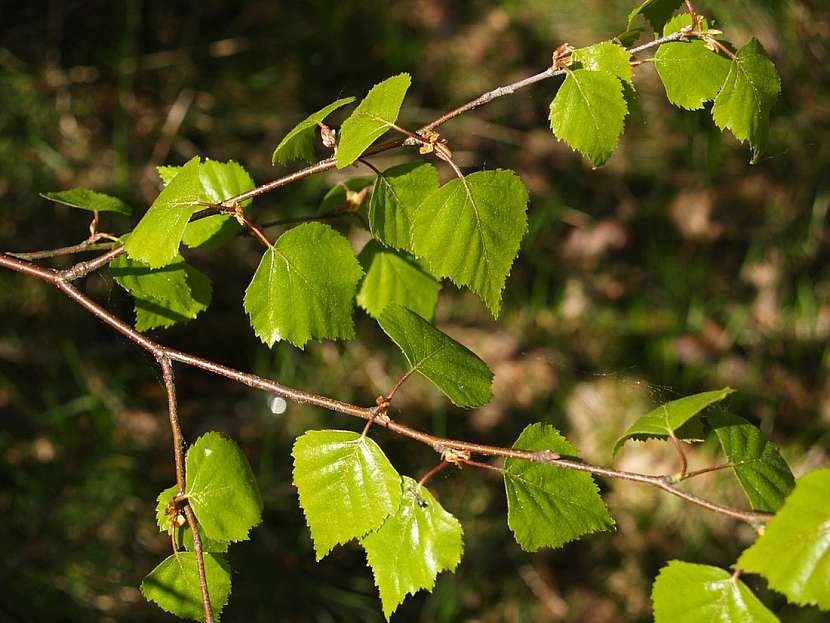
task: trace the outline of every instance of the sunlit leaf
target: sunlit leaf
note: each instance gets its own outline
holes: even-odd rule
[[[380,593],[384,614],[388,619],[408,594],[414,594],[422,589],[432,591],[438,574],[445,570],[453,571],[457,566],[462,556],[462,527],[455,517],[443,509],[429,491],[410,478],[403,477],[403,492],[398,509],[390,515],[379,529],[366,535],[361,541]]]
[[[176,535],[176,545],[189,551],[194,551],[194,540],[188,523],[178,524],[175,515],[171,518],[167,513],[169,504],[177,493],[178,487],[174,485],[161,492],[157,498],[156,517],[159,531]],[[229,542],[211,539],[206,536],[202,527],[198,526],[203,552],[227,553]]]
[[[703,441],[704,433],[700,420],[696,416],[703,410],[713,404],[721,401],[735,391],[728,387],[720,390],[705,392],[684,397],[661,405],[641,417],[632,424],[623,436],[616,441],[613,451],[615,455],[628,439],[633,439],[641,441],[653,438],[665,439],[673,434],[679,439],[686,441]]]
[[[307,432],[296,440],[292,452],[294,460],[293,481],[298,490],[300,503],[310,530],[318,560],[322,559],[334,546],[365,535],[381,526],[388,516],[397,510],[401,500],[401,477],[375,442],[369,438],[350,431],[325,430]]]
[[[131,214],[131,208],[121,200],[115,197],[84,188],[77,187],[63,191],[40,193],[42,197],[57,203],[89,211],[106,212],[115,212],[127,215]]]
[[[508,507],[508,524],[521,548],[532,552],[542,547],[557,548],[568,542],[590,533],[610,529],[614,523],[590,474],[545,464],[510,458],[505,461],[504,478]],[[547,450],[574,458],[578,452],[554,427],[541,423],[528,425],[514,444],[512,448],[538,452]]]
[[[598,71],[606,71],[631,84],[633,77],[633,70],[630,64],[630,53],[623,46],[611,41],[605,41],[590,46],[574,50],[572,54],[572,61],[579,64],[580,68]]]
[[[715,431],[722,448],[754,510],[765,512],[775,512],[781,507],[795,485],[795,480],[786,462],[764,433],[741,417],[725,413],[719,413],[707,419]]]
[[[201,436],[187,452],[186,461],[186,488],[185,495],[207,537],[219,541],[238,541],[247,539],[250,529],[260,522],[263,506],[256,480],[249,464],[241,450],[234,442],[213,431]]]
[[[400,165],[388,169],[378,176],[373,189],[369,206],[369,223],[373,236],[382,243],[400,250],[411,250],[411,230],[417,209],[426,197],[438,189],[439,181],[437,170],[430,163],[414,162]]]
[[[673,560],[659,572],[652,589],[655,623],[776,623],[780,620],[769,611],[741,580],[724,570],[716,567]]]
[[[161,192],[130,236],[125,246],[130,257],[148,264],[152,268],[158,268],[175,260],[184,231],[191,216],[203,207],[199,202],[206,202],[208,198],[200,179],[200,157],[193,157]]]
[[[440,331],[413,311],[391,303],[385,309],[379,320],[382,329],[402,350],[411,368],[428,378],[457,406],[466,407],[482,406],[492,399],[492,373],[485,363],[471,351]]]
[[[147,575],[142,582],[141,590],[146,599],[154,602],[164,610],[180,618],[204,622],[205,618],[196,557],[193,552],[179,552],[168,557]],[[213,613],[218,616],[227,602],[231,589],[230,567],[221,555],[210,553],[203,553],[208,591]]]
[[[403,252],[387,248],[372,239],[364,248],[358,257],[366,273],[357,295],[357,303],[375,318],[379,318],[384,309],[392,302],[410,309],[429,321],[433,318],[441,284],[421,268],[414,258]]]
[[[278,162],[283,165],[290,160],[301,160],[311,163],[315,161],[314,146],[314,141],[318,131],[318,126],[332,113],[338,109],[354,101],[353,97],[339,99],[310,115],[294,127],[282,140],[273,152],[272,159],[272,164]]]
[[[752,162],[756,162],[766,147],[769,124],[769,112],[776,101],[781,89],[780,78],[774,65],[769,59],[761,43],[753,37],[745,46],[740,49],[731,64],[722,89],[715,99],[712,114],[716,125],[721,129],[729,129],[739,141],[749,141],[753,153]]]
[[[343,168],[355,162],[372,143],[389,130],[396,120],[405,96],[411,82],[410,74],[403,73],[389,78],[373,87],[348,118],[342,124],[338,140],[337,159],[337,168]]]
[[[423,259],[431,274],[440,278],[447,277],[460,286],[466,285],[481,297],[495,317],[500,311],[502,291],[527,227],[527,189],[519,177],[510,170],[479,171],[463,178],[453,179],[427,197],[417,209],[412,229],[412,241],[415,255]]]
[[[763,533],[753,545],[743,552],[736,566],[747,572],[760,574],[766,578],[771,588],[784,594],[790,602],[802,605],[816,605],[823,610],[830,610],[830,502],[830,469],[821,469],[810,472],[799,479],[794,490],[787,498],[783,506],[767,525]]]
[[[619,77],[610,72],[603,70],[576,69],[569,72],[550,105],[550,125],[555,136],[590,159],[596,167],[604,164],[610,157],[616,146],[624,126],[624,120],[628,111]]]
[[[269,347],[282,338],[301,348],[311,339],[351,339],[354,335],[352,313],[357,284],[363,272],[348,240],[328,226],[318,223],[304,223],[284,233],[272,248],[265,252],[254,276],[245,293],[244,306],[256,334]]]

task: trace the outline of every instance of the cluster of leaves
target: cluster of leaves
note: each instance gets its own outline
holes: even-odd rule
[[[146,576],[140,587],[146,598],[156,603],[163,609],[181,618],[204,621],[204,614],[200,578],[194,546],[194,536],[180,509],[183,501],[188,503],[196,518],[203,555],[205,573],[212,609],[218,615],[228,600],[231,590],[231,572],[225,557],[230,543],[247,540],[251,529],[260,523],[263,506],[257,483],[247,459],[236,444],[213,431],[200,437],[186,453],[186,484],[183,492],[175,485],[159,493],[156,513],[159,530],[169,534],[176,550]]]
[[[357,256],[350,241],[333,227],[310,221],[285,231],[265,250],[242,301],[255,335],[270,347],[282,339],[302,349],[310,339],[353,339],[355,302],[403,352],[410,373],[423,374],[455,405],[466,408],[484,405],[492,398],[492,372],[480,358],[431,324],[443,278],[478,295],[495,318],[500,312],[503,289],[527,228],[528,190],[513,171],[493,170],[457,175],[442,185],[437,168],[420,160],[344,181],[323,197],[319,212],[347,211],[369,230],[371,239]],[[778,74],[755,38],[736,51],[703,21],[686,14],[673,17],[680,0],[646,0],[631,12],[627,35],[573,51],[560,67],[566,75],[549,108],[553,134],[600,166],[614,151],[635,93],[630,52],[622,44],[643,15],[659,34],[685,33],[659,46],[653,62],[672,104],[694,110],[711,101],[714,123],[750,144],[755,161],[765,147],[769,112],[781,88]],[[367,555],[388,618],[408,594],[433,587],[438,573],[458,566],[463,546],[461,525],[423,485],[397,472],[378,445],[363,433],[330,430],[306,432],[294,444],[294,480],[319,561],[334,547],[356,539]],[[761,574],[792,602],[830,608],[827,538],[830,515],[820,501],[830,487],[830,472],[821,469],[797,483],[777,450],[758,428],[738,416],[720,413],[704,418],[702,411],[731,394],[726,388],[666,403],[638,419],[615,444],[614,453],[628,440],[669,439],[677,443],[702,441],[709,431],[715,435],[753,510],[776,514],[759,540],[740,557],[735,569]],[[135,298],[136,328],[147,330],[193,319],[211,304],[210,278],[186,262],[180,247],[216,249],[238,235],[251,201],[231,201],[255,186],[242,165],[194,158],[182,166],[158,167],[163,189],[133,231],[119,239],[127,251],[111,264],[114,280]],[[230,594],[230,572],[224,556],[230,542],[244,540],[261,518],[262,504],[250,467],[238,447],[215,433],[207,433],[188,450],[185,490],[173,486],[159,495],[158,528],[169,532],[176,551],[148,575],[141,587],[147,598],[183,618],[203,618],[194,536],[180,520],[179,505],[186,499],[197,519],[211,601],[218,614]],[[542,460],[555,455],[577,460],[578,451],[555,428],[538,422],[527,426],[512,447],[536,454],[537,462],[508,458],[502,467],[507,503],[507,523],[523,550],[558,546],[615,525],[590,474]],[[401,73],[374,86],[335,132],[323,124],[330,114],[355,102],[353,97],[342,98],[304,118],[274,149],[273,162],[314,161],[318,132],[335,152],[329,164],[343,170],[362,160],[378,139],[395,126],[412,78]],[[772,621],[777,620],[736,576],[717,568],[672,561],[653,585],[657,621]],[[121,201],[82,188],[46,195],[49,199],[93,212],[130,212]],[[435,152],[426,133],[420,136],[423,153]],[[207,207],[220,212],[192,220]]]

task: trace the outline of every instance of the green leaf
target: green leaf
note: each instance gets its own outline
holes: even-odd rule
[[[754,510],[764,512],[777,512],[795,485],[795,480],[787,464],[764,433],[741,417],[724,413],[720,413],[709,417],[708,421],[715,431],[722,448]]]
[[[430,380],[456,405],[462,407],[474,407],[483,405],[491,400],[493,374],[484,362],[471,351],[437,329],[413,311],[396,304],[388,304],[378,322],[384,331],[402,350],[410,366]]]
[[[722,89],[715,99],[712,114],[716,125],[721,129],[729,129],[739,141],[749,141],[753,153],[752,162],[756,163],[766,146],[768,131],[770,110],[775,103],[781,88],[780,78],[773,63],[769,60],[763,47],[757,39],[752,38],[750,42],[740,49],[731,64]]]
[[[587,534],[611,528],[614,523],[590,474],[544,464],[509,458],[505,461],[504,478],[508,508],[508,524],[520,546],[527,551],[535,551],[542,547],[556,548]],[[564,456],[576,456],[578,451],[553,427],[539,422],[526,427],[512,448],[539,452],[550,450]]]
[[[178,253],[173,263],[153,270],[144,263],[131,259],[123,254],[111,261],[110,268],[115,281],[136,299],[136,327],[140,332],[159,327],[167,327],[177,322],[186,322],[194,318],[209,306],[212,296],[212,287],[209,279],[205,274],[186,263]]]
[[[156,167],[157,172],[162,182],[162,186],[167,186],[172,180],[181,170],[183,166],[171,165],[161,165]]]
[[[694,417],[709,406],[722,400],[735,391],[727,387],[720,390],[705,392],[684,397],[664,404],[643,415],[629,427],[625,434],[616,441],[613,451],[615,455],[624,444],[627,439],[633,439],[641,441],[653,438],[665,439],[673,434],[679,439],[687,441],[703,441],[704,433],[700,420]]]
[[[417,209],[424,199],[439,188],[439,179],[437,170],[431,164],[422,162],[413,162],[396,166],[386,170],[376,179],[369,205],[369,223],[372,234],[379,241],[394,248],[407,251],[411,251],[411,230]]]
[[[157,499],[156,515],[157,523],[160,532],[166,532],[170,534],[175,531],[176,535],[176,542],[178,547],[183,547],[188,551],[194,551],[194,540],[189,526],[186,522],[180,526],[171,522],[171,518],[167,514],[167,506],[177,493],[178,487],[174,485],[160,493]],[[227,553],[229,542],[211,539],[206,536],[203,529],[197,522],[203,551],[221,553]]]
[[[363,272],[348,240],[328,226],[318,223],[304,223],[284,233],[272,248],[265,253],[244,297],[244,306],[256,334],[269,347],[282,338],[301,348],[312,338],[351,339],[354,335],[352,313],[357,284]]]
[[[588,47],[576,49],[572,54],[572,60],[580,64],[580,68],[596,71],[606,71],[631,84],[633,77],[633,70],[630,64],[630,53],[622,46],[611,41],[604,41]]]
[[[356,300],[359,305],[375,318],[379,318],[384,309],[391,303],[396,303],[415,312],[428,321],[433,319],[441,284],[423,270],[414,258],[403,252],[386,248],[374,240],[370,240],[361,252],[358,258],[364,268],[366,275],[360,287]]]
[[[423,588],[432,591],[437,575],[444,570],[454,571],[460,561],[462,553],[462,527],[456,518],[442,508],[429,491],[410,478],[404,476],[402,497],[397,511],[386,519],[380,529],[365,536],[361,541],[380,593],[384,614],[388,619],[409,593],[414,594]]]
[[[338,100],[313,113],[298,124],[285,136],[276,148],[272,156],[272,164],[278,162],[283,165],[290,160],[301,160],[311,163],[315,162],[314,142],[318,126],[334,111],[354,101],[355,97],[346,97]]]
[[[556,137],[591,160],[596,167],[604,164],[610,157],[623,130],[627,109],[620,80],[613,74],[607,71],[594,71],[586,69],[577,69],[569,72],[552,102],[550,108],[550,120],[551,128]]]
[[[292,452],[294,460],[293,481],[298,490],[300,503],[312,536],[318,562],[335,546],[365,535],[381,526],[388,516],[397,510],[401,501],[401,478],[378,445],[369,438],[350,431],[325,430],[307,432],[296,440]]]
[[[121,200],[115,197],[83,188],[77,187],[63,191],[42,193],[41,192],[40,196],[57,203],[89,211],[104,212],[115,212],[127,215],[131,214],[131,208]]]
[[[373,184],[375,180],[375,176],[362,176],[348,179],[331,188],[324,196],[319,209],[319,213],[330,213],[347,207],[348,201],[348,192],[356,193]],[[360,214],[364,217],[368,219],[368,211],[366,207],[369,202],[365,197],[359,209]]]
[[[142,582],[141,590],[146,599],[154,602],[164,610],[180,618],[201,621],[205,620],[197,563],[194,552],[179,552],[168,557],[147,575]],[[203,556],[209,595],[213,613],[218,616],[227,602],[231,591],[231,583],[230,568],[224,557],[206,552]]]
[[[431,274],[439,278],[448,277],[459,286],[467,285],[484,300],[494,317],[499,313],[503,288],[527,228],[527,190],[520,178],[511,170],[479,171],[463,178],[453,179],[427,197],[417,210],[412,230],[412,242],[415,255],[423,259]]]
[[[729,71],[730,61],[723,56],[709,49],[702,40],[691,40],[684,42],[673,42],[660,45],[655,56],[655,68],[665,88],[669,101],[676,106],[690,110],[702,108],[704,102],[713,100],[719,93]]]
[[[683,0],[646,0],[632,10],[629,15],[627,28],[631,28],[633,22],[637,16],[642,14],[652,25],[655,32],[660,32],[664,25],[669,19],[676,9],[681,5]]]
[[[197,203],[207,201],[207,196],[200,180],[200,164],[199,157],[193,157],[161,192],[136,227],[125,246],[130,257],[148,264],[152,268],[158,268],[175,260],[181,240],[190,217],[202,207]]]
[[[767,525],[765,530],[756,542],[742,554],[736,566],[744,571],[763,575],[773,589],[784,594],[790,602],[802,605],[816,605],[823,610],[830,610],[830,505],[827,500],[830,489],[830,469],[820,469],[810,472],[799,479],[794,490],[787,498],[783,506]]]
[[[239,541],[248,539],[249,530],[260,522],[263,506],[259,490],[250,465],[239,447],[232,441],[215,432],[210,432],[201,436],[187,452],[186,461],[186,495],[197,519],[208,538],[220,541]]]
[[[765,607],[743,582],[726,571],[716,567],[673,560],[659,572],[652,589],[655,623],[775,623],[780,620]]]
[[[411,82],[410,74],[403,73],[389,78],[373,87],[341,127],[337,151],[337,168],[344,168],[356,161],[375,140],[388,131],[397,118],[399,111]]]

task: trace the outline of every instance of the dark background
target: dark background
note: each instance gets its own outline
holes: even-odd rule
[[[728,385],[740,390],[723,407],[751,419],[777,440],[797,476],[829,462],[830,434],[830,282],[827,208],[830,197],[830,16],[824,2],[713,0],[698,7],[719,23],[737,46],[757,34],[782,74],[783,92],[773,111],[769,153],[752,167],[748,149],[715,129],[707,111],[683,112],[668,105],[652,66],[637,69],[638,101],[616,155],[599,171],[555,139],[547,128],[547,109],[556,85],[547,81],[451,122],[444,132],[464,169],[516,168],[531,191],[530,228],[507,285],[503,315],[495,322],[475,297],[445,286],[436,316],[441,327],[481,355],[496,373],[494,403],[469,414],[453,409],[425,382],[410,380],[396,399],[398,419],[436,433],[508,446],[528,422],[549,421],[564,431],[588,460],[611,465],[610,445],[632,420],[662,400]],[[620,33],[631,2],[601,0],[249,2],[46,2],[0,2],[0,250],[22,251],[70,245],[86,237],[87,215],[45,202],[36,193],[82,185],[120,196],[136,208],[133,219],[106,215],[104,229],[127,232],[159,191],[156,164],[180,164],[194,155],[240,161],[260,183],[281,175],[269,162],[273,148],[292,124],[341,95],[362,95],[374,83],[404,70],[414,77],[400,122],[411,128],[495,86],[541,71],[560,42],[584,46]],[[170,548],[154,524],[154,496],[174,481],[164,396],[155,362],[50,288],[16,274],[1,272],[0,294],[0,621],[158,621],[170,618],[143,600],[136,587]],[[619,529],[556,550],[527,555],[507,530],[501,481],[469,470],[443,472],[430,487],[464,525],[466,549],[457,573],[440,575],[435,591],[408,599],[395,616],[396,621],[559,621],[596,623],[650,621],[649,587],[659,568],[672,558],[727,567],[753,538],[748,528],[634,484],[601,482]],[[263,491],[266,517],[249,542],[230,549],[236,581],[224,621],[381,621],[380,604],[359,548],[345,546],[317,565],[290,480],[290,446],[297,435],[311,427],[360,428],[358,421],[293,404],[283,416],[272,415],[267,395],[177,366],[183,427],[190,442],[207,429],[224,431],[245,447]],[[358,341],[264,348],[249,328],[240,300],[260,257],[257,242],[242,237],[218,253],[192,252],[188,258],[214,279],[214,305],[191,324],[152,334],[164,343],[295,386],[367,405],[403,371],[403,360],[369,317],[356,312]],[[332,172],[257,199],[253,212],[262,219],[315,213],[321,196],[344,175]],[[379,430],[372,432],[401,472],[419,477],[435,463],[432,451]],[[628,446],[613,465],[653,473],[674,472],[677,464],[668,446],[653,442]],[[86,293],[129,320],[132,303],[104,271],[85,280]],[[690,483],[691,490],[734,505],[746,504],[730,473],[717,473]],[[747,582],[784,621],[820,621],[819,611],[791,609],[752,576]],[[694,468],[720,461],[711,442],[691,453]],[[375,159],[381,168],[401,160],[400,154]],[[342,227],[359,246],[365,238],[353,228]]]

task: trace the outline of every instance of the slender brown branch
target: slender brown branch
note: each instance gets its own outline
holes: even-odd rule
[[[59,272],[60,279],[69,282],[81,278],[98,269],[109,264],[114,259],[126,251],[124,246],[118,246],[103,254],[91,260],[87,261],[79,262],[68,269]]]
[[[172,438],[178,496],[184,496],[186,488],[186,480],[184,450],[184,441],[179,421],[175,385],[172,364],[169,357],[164,353],[157,357],[161,370],[168,401],[168,409]],[[197,564],[201,591],[206,622],[210,623],[214,620],[209,595],[201,541],[195,516],[186,498],[182,508],[192,533],[194,542],[194,552]]]
[[[642,51],[657,47],[665,43],[676,41],[684,40],[691,34],[683,31],[678,31],[643,44],[628,49],[629,54],[632,55]]]
[[[80,253],[111,249],[116,244],[112,242],[100,243],[93,243],[89,240],[85,240],[79,244],[53,249],[21,253],[13,252],[5,252],[10,256],[29,261],[52,258],[62,256]]]
[[[175,464],[176,482],[179,496],[183,496],[186,490],[184,452],[184,442],[178,416],[176,393],[171,361],[166,355],[160,355],[158,359],[168,400],[168,409],[172,438]]]
[[[670,476],[658,476],[634,473],[605,468],[562,457],[551,451],[535,452],[474,443],[435,436],[394,421],[387,417],[379,418],[375,407],[361,407],[316,394],[288,387],[253,374],[242,372],[200,357],[165,347],[143,335],[87,297],[62,278],[60,273],[0,253],[0,266],[13,270],[53,285],[101,321],[110,326],[158,359],[164,357],[199,368],[248,386],[266,391],[300,403],[312,404],[328,410],[369,420],[395,433],[427,445],[440,454],[453,450],[479,455],[519,459],[587,472],[600,476],[628,480],[654,486],[692,503],[715,512],[754,524],[767,521],[772,515],[742,511],[715,503],[678,489]]]
[[[189,526],[192,532],[194,544],[194,550],[197,566],[205,616],[205,623],[213,623],[213,617],[212,606],[210,601],[204,562],[204,557],[202,544],[195,516],[188,502],[183,508]]]

